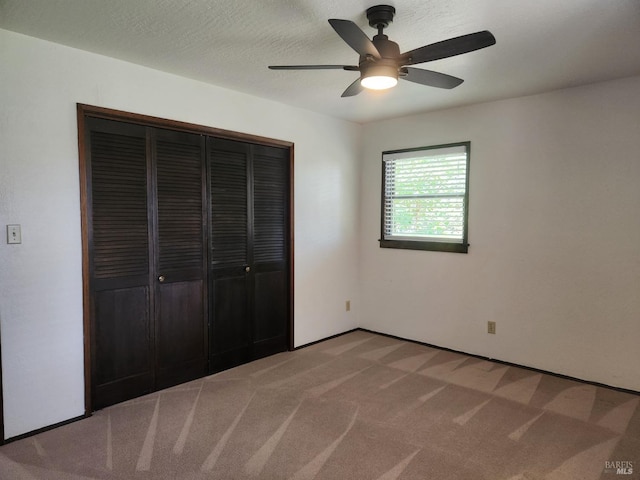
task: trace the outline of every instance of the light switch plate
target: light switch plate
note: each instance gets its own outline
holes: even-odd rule
[[[21,225],[7,225],[7,244],[21,244]]]

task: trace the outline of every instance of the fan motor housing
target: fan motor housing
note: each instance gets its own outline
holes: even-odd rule
[[[362,65],[361,70],[361,78],[373,75],[380,76],[390,77],[398,79],[399,74],[398,67],[392,62],[386,62],[382,61],[371,64]]]

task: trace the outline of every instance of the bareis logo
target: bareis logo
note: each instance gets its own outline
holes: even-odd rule
[[[614,473],[620,475],[629,475],[633,474],[633,462],[629,461],[605,461],[604,473]]]

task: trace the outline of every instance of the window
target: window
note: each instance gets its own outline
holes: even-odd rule
[[[461,143],[383,152],[382,157],[383,169],[382,230],[380,247],[441,251],[467,253],[468,249],[467,221],[468,213],[468,180],[470,141]]]

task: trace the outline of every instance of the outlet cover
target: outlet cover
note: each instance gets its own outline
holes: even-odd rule
[[[7,225],[7,244],[21,244],[21,225]]]

